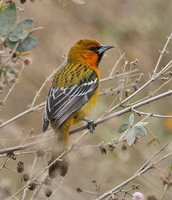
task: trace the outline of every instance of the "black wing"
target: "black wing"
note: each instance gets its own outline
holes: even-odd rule
[[[49,92],[46,103],[45,107],[44,120],[43,127],[43,131],[46,131],[49,125],[49,120],[54,120],[57,128],[74,112],[82,107],[90,98],[98,87],[98,81],[97,77],[95,73],[94,73],[87,79],[82,80],[79,85],[75,85],[71,87],[65,88],[66,87],[56,88],[52,87]]]

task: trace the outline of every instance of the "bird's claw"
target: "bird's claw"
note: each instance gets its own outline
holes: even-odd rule
[[[91,132],[89,133],[93,133],[97,125],[93,122],[95,121],[87,120],[86,119],[87,125],[87,129]]]

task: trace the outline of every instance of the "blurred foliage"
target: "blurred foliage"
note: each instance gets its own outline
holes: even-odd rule
[[[12,31],[14,29],[14,25],[16,21],[16,5],[13,3],[12,3],[8,6],[5,4],[1,4],[0,11],[0,35],[5,37],[9,35]]]
[[[33,29],[33,24],[34,20],[32,19],[25,19],[19,22],[18,23],[17,17],[19,13],[14,2],[9,2],[9,1],[0,4],[0,46],[1,50],[0,61],[0,90],[1,90],[7,85],[9,86],[10,83],[14,83],[19,71],[16,66],[21,64],[20,63],[20,62],[23,58],[24,52],[28,52],[29,51],[38,45],[38,43],[37,39],[30,35],[37,29]],[[6,59],[2,56],[5,55]]]
[[[15,49],[16,52],[23,52],[28,51],[35,47],[38,43],[38,41],[34,38],[30,36],[32,34],[33,30],[32,25],[33,27],[33,19],[26,19],[20,22],[16,25],[16,7],[15,3],[11,3],[8,7],[6,4],[2,5],[4,4],[1,5],[0,18],[0,35],[3,37],[5,37],[5,40],[4,45],[12,50]]]

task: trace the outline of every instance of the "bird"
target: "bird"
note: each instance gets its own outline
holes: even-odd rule
[[[87,121],[91,133],[94,129],[91,123],[86,118],[91,112],[95,106],[98,95],[98,91],[100,79],[100,72],[98,67],[101,60],[105,52],[114,47],[107,45],[101,45],[97,40],[91,39],[81,39],[73,45],[69,51],[66,63],[64,67],[63,67],[55,74],[46,100],[43,121],[43,133],[47,130],[50,125],[57,137],[57,144],[55,145],[55,149],[51,159],[50,163],[54,161],[62,152],[66,150],[68,146],[69,134],[70,128],[75,124],[81,121]],[[63,158],[62,161],[56,161],[49,169],[49,176],[52,177],[56,176],[58,170],[60,169],[60,175],[64,177],[68,170],[68,163],[67,159]]]

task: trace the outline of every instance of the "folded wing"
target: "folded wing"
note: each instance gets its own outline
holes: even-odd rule
[[[85,78],[77,85],[76,84],[70,87],[52,87],[50,90],[46,101],[45,110],[44,116],[43,131],[46,131],[49,125],[49,120],[54,120],[57,128],[73,113],[81,108],[90,98],[94,93],[98,86],[98,80],[96,75],[95,72],[92,72],[89,77]]]

